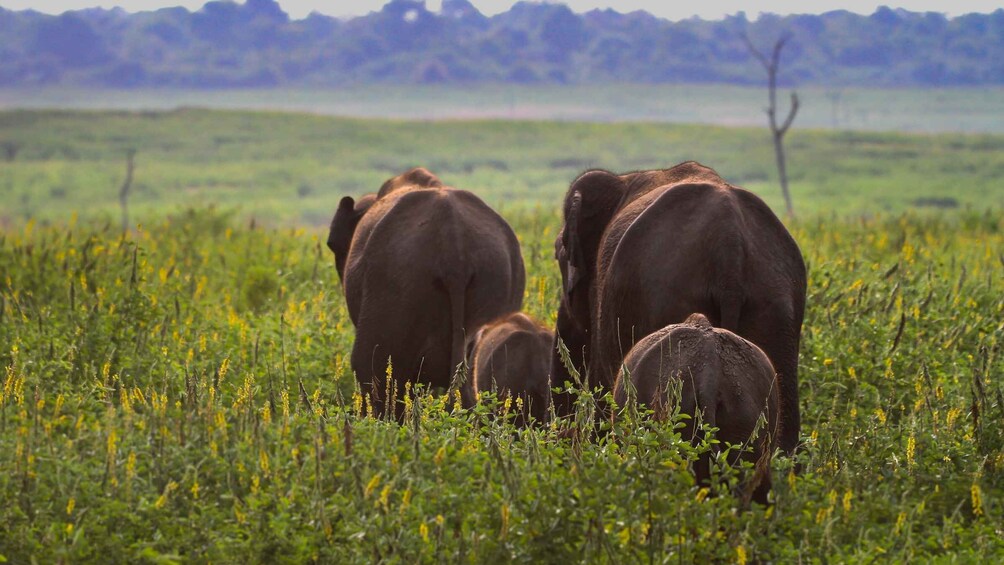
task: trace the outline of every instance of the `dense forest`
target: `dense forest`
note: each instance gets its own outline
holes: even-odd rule
[[[73,85],[116,87],[266,87],[283,85],[326,86],[373,83],[461,83],[484,82],[537,83],[760,83],[764,73],[744,44],[743,34],[765,49],[782,33],[793,36],[784,51],[782,81],[791,84],[898,86],[903,85],[1004,85],[1004,8],[989,14],[971,14],[950,19],[939,13],[917,13],[883,7],[867,16],[839,10],[819,15],[763,15],[752,21],[743,12],[717,21],[694,19],[672,22],[641,12],[622,14],[609,9],[576,14],[563,4],[519,2],[508,11],[488,18],[466,0],[444,0],[440,11],[429,11],[422,0],[393,0],[377,12],[346,20],[316,14],[292,21],[275,0],[249,0],[241,4],[227,0],[209,2],[196,12],[177,7],[133,14],[120,10],[89,9],[56,15],[0,9],[0,86]]]

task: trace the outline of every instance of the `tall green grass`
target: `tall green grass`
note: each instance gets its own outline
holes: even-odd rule
[[[427,166],[451,185],[475,191],[494,206],[506,209],[556,209],[571,179],[587,167],[602,167],[617,171],[666,167],[685,160],[698,160],[715,168],[728,180],[757,192],[777,210],[782,205],[767,128],[738,129],[692,125],[551,123],[547,122],[423,122],[351,120],[292,114],[182,110],[165,113],[25,111],[0,113],[0,142],[13,142],[20,148],[12,162],[0,162],[0,224],[17,225],[32,217],[43,221],[66,222],[74,212],[85,218],[101,216],[118,221],[118,191],[125,175],[125,151],[138,149],[130,206],[136,220],[191,206],[216,204],[267,225],[324,225],[341,195],[370,193],[389,177],[415,165]],[[946,206],[980,209],[1004,207],[1004,136],[950,134],[935,136],[882,133],[836,132],[794,129],[788,139],[791,188],[797,213],[808,216],[819,214],[860,215],[900,212],[917,207]]]
[[[855,219],[807,219],[790,225],[810,267],[809,296],[800,367],[805,443],[801,475],[791,473],[795,460],[774,458],[774,506],[737,512],[735,499],[696,487],[686,466],[708,445],[692,448],[669,423],[629,418],[596,442],[560,434],[556,428],[523,431],[488,415],[489,406],[469,412],[451,410],[454,398],[412,394],[404,425],[368,417],[346,362],[353,334],[330,257],[315,230],[254,228],[225,214],[205,210],[171,214],[125,236],[98,221],[13,227],[0,234],[0,366],[4,367],[0,409],[0,555],[11,561],[231,562],[516,561],[524,562],[833,561],[992,560],[1003,555],[1001,502],[1004,491],[1004,401],[998,376],[1004,372],[1004,217],[999,211],[929,217],[912,214]],[[548,249],[559,220],[554,212],[512,211],[507,214],[520,236],[528,267],[527,310],[546,320],[554,314],[559,279]]]
[[[342,194],[362,195],[411,164],[427,165],[453,185],[472,189],[501,210],[519,235],[528,273],[525,310],[553,323],[560,284],[551,246],[561,221],[557,204],[570,179],[584,167],[644,168],[697,158],[779,205],[763,131],[689,126],[463,122],[433,123],[343,120],[305,116],[187,110],[165,114],[24,112],[0,113],[0,140],[16,139],[21,149],[0,173],[0,562],[361,562],[506,561],[535,562],[975,561],[1003,557],[1004,359],[1004,226],[1001,137],[799,132],[790,135],[797,220],[788,223],[809,264],[809,293],[800,364],[804,451],[797,459],[774,458],[774,506],[741,511],[725,490],[738,475],[722,467],[722,493],[695,486],[687,467],[710,445],[689,446],[673,427],[644,416],[622,420],[596,441],[552,428],[521,430],[489,414],[492,404],[467,412],[453,409],[454,398],[413,390],[404,425],[368,417],[347,363],[354,335],[321,226]],[[131,231],[120,233],[116,199],[127,147],[139,148]],[[955,200],[961,211],[914,210],[922,197]]]

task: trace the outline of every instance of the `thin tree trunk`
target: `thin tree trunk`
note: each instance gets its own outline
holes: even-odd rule
[[[794,210],[788,186],[788,181],[786,169],[786,159],[783,146],[783,141],[782,136],[775,133],[773,136],[777,166],[779,173],[780,182],[783,195],[785,201],[786,211],[789,217],[794,217]]]
[[[773,141],[779,178],[786,208],[786,212],[789,217],[794,217],[794,211],[788,185],[783,139],[791,125],[799,108],[799,101],[796,93],[792,92],[789,112],[783,123],[779,126],[777,122],[777,102],[776,97],[777,75],[779,67],[781,51],[789,36],[783,37],[776,41],[770,60],[758,50],[744,33],[743,38],[749,50],[761,63],[767,72],[768,78],[768,95],[769,105],[766,111]]]
[[[123,233],[127,232],[130,226],[128,216],[128,198],[133,178],[135,149],[129,149],[127,152],[127,168],[126,177],[119,193],[119,199],[122,212],[122,229]]]

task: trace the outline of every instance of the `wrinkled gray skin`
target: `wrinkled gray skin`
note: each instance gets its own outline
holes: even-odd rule
[[[516,416],[516,425],[525,426],[531,418],[539,422],[546,421],[550,399],[549,375],[550,363],[550,351],[553,341],[553,333],[522,313],[512,313],[483,327],[473,336],[468,345],[468,362],[476,395],[488,391],[495,391],[501,401],[508,397],[513,398],[513,410],[515,410],[515,398],[521,398],[523,408]]]
[[[753,451],[729,453],[729,463],[735,465],[741,459],[753,462],[756,472],[740,487],[756,501],[765,504],[770,487],[769,460],[779,433],[778,393],[775,371],[770,361],[760,348],[729,331],[713,327],[705,316],[694,313],[681,324],[670,325],[642,339],[628,352],[614,388],[615,403],[623,408],[628,400],[628,383],[632,384],[638,403],[653,408],[660,417],[670,412],[668,389],[671,379],[681,380],[680,412],[691,416],[682,432],[684,438],[700,441],[700,434],[695,433],[695,423],[699,412],[703,422],[719,429],[715,437],[721,444],[750,445]],[[710,478],[710,454],[705,454],[694,467],[698,481],[707,485]],[[757,431],[757,424],[762,414],[767,424]]]
[[[509,225],[473,193],[444,186],[433,173],[418,167],[387,181],[376,195],[366,195],[356,202],[350,197],[343,198],[333,218],[327,244],[333,252],[356,336],[350,362],[363,391],[371,394],[376,414],[384,413],[389,387],[386,378],[388,358],[392,360],[395,391],[400,398],[406,381],[425,383],[434,387],[449,387],[458,364],[463,362],[466,334],[502,315],[520,309],[525,285],[525,272],[518,241]],[[469,387],[463,387],[465,406],[475,403]],[[395,403],[396,414],[401,416],[401,403]]]
[[[572,362],[591,386],[610,390],[624,355],[641,338],[669,324],[680,323],[693,312],[704,313],[714,326],[725,328],[757,344],[768,355],[779,375],[783,432],[779,445],[790,453],[797,447],[800,429],[797,370],[799,344],[806,294],[806,271],[799,248],[779,219],[758,196],[728,184],[712,169],[688,161],[672,168],[619,175],[599,170],[586,172],[571,184],[564,201],[564,225],[555,243],[564,288],[555,332],[570,350]],[[571,377],[556,353],[552,358],[552,383],[559,386]],[[571,399],[556,394],[554,401],[558,414],[571,412]]]

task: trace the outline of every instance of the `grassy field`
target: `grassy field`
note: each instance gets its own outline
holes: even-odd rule
[[[0,521],[0,561],[12,562],[544,562],[987,561],[1004,558],[1004,344],[1004,235],[1002,137],[796,132],[791,137],[798,219],[788,223],[811,269],[800,369],[805,450],[797,460],[774,458],[774,506],[737,512],[734,499],[695,487],[686,466],[707,446],[690,447],[666,424],[627,418],[596,443],[562,439],[554,428],[520,431],[488,415],[489,405],[468,413],[448,410],[453,400],[421,391],[412,398],[405,426],[367,417],[346,362],[354,334],[320,228],[342,193],[362,194],[408,164],[427,164],[454,185],[471,188],[501,209],[520,237],[528,272],[525,310],[552,322],[560,284],[551,246],[558,225],[557,203],[569,180],[584,166],[650,167],[697,157],[777,203],[763,131],[684,126],[515,123],[370,122],[287,115],[184,111],[165,114],[9,113],[0,115],[0,137],[23,143],[13,162],[0,165],[5,224],[0,230]],[[138,147],[134,219],[143,225],[123,236],[114,215],[126,147]],[[955,198],[962,210],[913,211],[918,197]]]
[[[340,195],[373,192],[386,178],[414,165],[427,166],[452,185],[473,190],[501,209],[555,208],[572,178],[587,167],[602,167],[617,171],[664,167],[690,158],[715,167],[725,178],[760,194],[777,210],[781,202],[768,134],[764,128],[739,129],[696,125],[462,121],[434,122],[368,121],[290,114],[183,110],[163,113],[19,112],[0,113],[0,144],[11,143],[19,148],[12,161],[0,164],[0,223],[11,224],[28,218],[66,222],[72,214],[118,216],[118,192],[125,175],[125,151],[137,149],[135,180],[130,205],[137,219],[189,206],[215,204],[270,225],[326,225]],[[921,205],[1004,208],[1004,137],[960,134],[931,135],[793,130],[788,139],[792,191],[797,211],[804,215],[897,213]]]
[[[182,90],[159,89],[103,90],[59,87],[0,89],[0,109],[172,110],[184,107],[294,111],[348,117],[412,119],[519,119],[600,122],[637,121],[765,127],[765,88],[727,85],[617,85],[565,86],[487,85],[455,86],[382,85],[329,89]],[[947,132],[990,133],[1004,134],[1004,87],[942,88],[916,88],[806,87],[797,89],[802,105],[794,127],[926,133]]]

